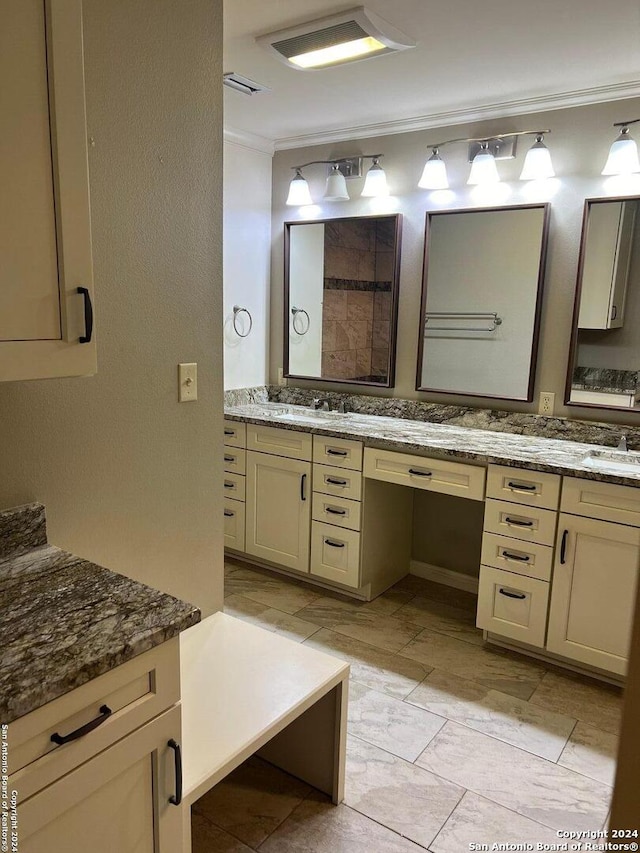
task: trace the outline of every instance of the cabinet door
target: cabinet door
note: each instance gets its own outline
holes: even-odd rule
[[[83,342],[93,293],[82,45],[82,0],[4,0],[0,5],[0,113],[3,122],[0,137],[0,304],[0,380],[41,378],[95,373],[96,367],[95,341]],[[85,287],[86,295],[77,290]]]
[[[176,706],[18,806],[19,853],[115,853],[178,853],[182,848],[182,807],[171,804],[168,798],[174,795],[176,786],[174,752],[167,744],[170,739],[181,742],[180,706]]]
[[[246,553],[283,566],[305,572],[309,572],[311,485],[311,463],[250,451],[247,454],[246,496]]]
[[[551,600],[547,645],[548,651],[618,674],[625,674],[633,619],[640,550],[640,529],[618,524],[560,514]]]

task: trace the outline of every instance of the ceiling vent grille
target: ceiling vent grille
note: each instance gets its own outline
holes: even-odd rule
[[[270,88],[247,78],[234,72],[230,72],[223,75],[223,84],[228,87],[247,95],[252,95],[271,92]]]
[[[273,48],[286,58],[330,47],[336,44],[366,38],[369,34],[354,20],[343,23],[273,43]]]

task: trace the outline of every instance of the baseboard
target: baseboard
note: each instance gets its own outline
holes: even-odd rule
[[[438,583],[476,594],[478,593],[478,579],[462,573],[447,569],[415,560],[411,560],[410,565],[410,574]]]

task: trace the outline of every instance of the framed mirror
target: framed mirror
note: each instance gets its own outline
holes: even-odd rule
[[[393,387],[394,379],[401,225],[401,215],[387,215],[285,223],[285,267],[284,370],[287,377],[386,387]]]
[[[587,199],[585,203],[573,323],[572,343],[569,360],[565,402],[570,405],[593,406],[640,411],[640,197]]]
[[[549,218],[549,204],[534,204],[509,207],[432,212],[427,213],[422,299],[420,321],[416,389],[424,391],[526,401],[533,400],[534,381]]]

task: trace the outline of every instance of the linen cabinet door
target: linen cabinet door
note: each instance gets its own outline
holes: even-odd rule
[[[92,307],[93,288],[82,35],[82,0],[4,0],[0,5],[0,113],[3,117],[0,138],[0,304],[0,381],[94,374],[97,370]]]
[[[623,525],[560,513],[548,630],[547,649],[562,656],[617,674],[626,672],[634,609],[640,550],[640,529]]]
[[[245,552],[276,564],[303,572],[309,572],[311,500],[311,463],[304,461],[252,451],[247,451],[246,497],[246,531]]]
[[[176,706],[46,788],[18,805],[19,853],[88,853],[175,853],[182,850],[182,830],[183,808],[170,803],[170,798],[176,795],[177,775],[174,750],[167,745],[171,739],[178,745],[181,737],[180,707]]]

